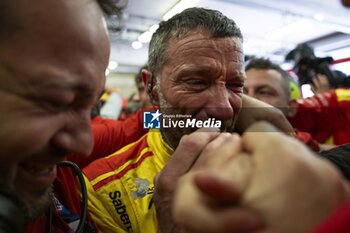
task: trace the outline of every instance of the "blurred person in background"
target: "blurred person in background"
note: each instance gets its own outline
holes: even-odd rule
[[[299,85],[310,84],[313,91],[316,95],[305,99],[295,100],[290,102],[290,110],[288,116],[293,126],[300,130],[310,133],[314,139],[321,143],[340,145],[350,142],[350,88],[350,78],[341,72],[330,69],[330,65],[333,60],[331,57],[320,58],[315,56],[313,48],[306,44],[299,45],[286,56],[286,60],[294,60],[295,64],[293,71],[298,75]]]
[[[323,90],[318,94],[309,98],[301,100],[291,101],[291,110],[289,115],[289,119],[293,125],[300,130],[307,131],[312,135],[314,139],[321,143],[340,145],[350,143],[350,89],[338,87],[350,87],[350,77],[344,78],[342,74],[338,77],[337,74],[329,69],[329,58],[321,59],[315,56],[312,48],[305,44],[299,46],[287,55],[287,59],[292,59],[296,61],[296,74],[300,71],[306,83],[312,81],[315,87],[319,86]],[[327,83],[336,83],[331,88],[339,88],[326,91]],[[341,2],[344,7],[349,7],[349,1],[343,0]],[[317,81],[315,83],[315,77]],[[327,81],[325,80],[327,76]]]
[[[244,86],[244,93],[250,96],[260,100],[273,106],[280,109],[286,116],[288,113],[288,106],[290,99],[291,93],[290,82],[294,82],[293,81],[289,74],[276,64],[272,63],[270,60],[262,58],[253,58],[248,61],[245,67],[246,75],[247,77]]]
[[[271,62],[270,60],[262,58],[251,58],[245,67],[246,75],[246,80],[244,84],[244,93],[248,95],[273,106],[279,109],[288,117],[289,103],[291,99],[291,83],[295,84],[293,80],[289,75],[286,71],[285,71],[278,65]],[[313,139],[309,133],[296,130],[296,134],[298,138],[316,152],[320,152],[320,145],[324,149],[329,149],[329,146],[323,146]],[[252,109],[249,111],[259,111],[259,109]],[[293,88],[297,87],[294,84]],[[243,111],[248,111],[244,109]]]
[[[130,97],[128,99],[126,104],[123,108],[122,111],[122,115],[121,119],[125,119],[127,118],[134,113],[141,109],[145,109],[152,110],[154,109],[151,103],[143,82],[141,72],[142,74],[142,70],[147,70],[149,66],[145,65],[140,68],[139,72],[135,75],[135,85],[137,89],[137,93],[132,93]]]
[[[251,59],[246,66],[246,80],[244,89],[246,94],[269,104],[280,109],[290,120],[291,124],[297,129],[297,136],[315,151],[318,151],[319,145],[323,151],[332,148],[332,145],[340,145],[350,142],[350,127],[348,123],[350,119],[350,89],[336,89],[304,99],[290,99],[291,91],[291,82],[293,82],[288,73],[275,64],[266,59]]]
[[[123,101],[118,88],[112,87],[110,87],[106,86],[103,94],[100,99],[100,116],[107,119],[115,119],[113,120],[119,119],[122,109]]]
[[[340,71],[330,69],[331,64],[333,61],[333,57],[316,57],[313,48],[307,44],[300,44],[286,55],[286,61],[293,61],[295,64],[293,68],[293,72],[298,76],[298,82],[300,86],[307,84],[311,85],[311,89],[315,94],[319,94],[323,93],[332,89],[341,88],[346,88],[350,87],[350,78],[345,74]]]
[[[345,89],[337,88],[339,89],[334,89],[327,92],[303,99],[295,100],[290,101],[290,109],[288,113],[288,118],[292,125],[299,130],[307,132],[311,134],[312,138],[323,144],[340,145],[350,143],[350,89]]]

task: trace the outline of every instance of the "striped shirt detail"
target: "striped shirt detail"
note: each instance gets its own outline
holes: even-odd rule
[[[91,181],[107,173],[111,173],[115,174],[115,171],[120,170],[127,163],[136,159],[139,157],[142,151],[147,145],[147,138],[145,134],[144,136],[134,143],[128,145],[116,152],[107,157],[94,161],[92,165],[93,166],[89,165],[83,169],[85,176]]]
[[[95,184],[93,186],[94,190],[96,190],[109,183],[115,180],[119,179],[125,175],[129,170],[137,168],[147,157],[153,156],[153,153],[150,151],[145,152],[136,163],[132,163],[127,166],[122,170],[118,173],[114,175],[109,176],[106,178],[99,181]]]

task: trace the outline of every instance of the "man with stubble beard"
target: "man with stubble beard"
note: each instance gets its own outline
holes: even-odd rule
[[[96,225],[103,232],[176,232],[176,228],[172,223],[170,212],[171,196],[178,178],[190,170],[197,159],[204,146],[219,135],[219,131],[224,132],[232,132],[235,126],[235,122],[242,104],[242,96],[244,77],[244,65],[241,32],[235,23],[219,12],[207,9],[197,8],[190,8],[168,20],[161,22],[159,27],[152,37],[149,48],[149,71],[143,70],[143,79],[153,104],[164,115],[177,115],[186,116],[190,115],[192,119],[201,120],[213,119],[221,123],[218,130],[204,128],[196,131],[197,127],[173,127],[169,129],[152,130],[135,142],[107,157],[96,161],[86,167],[84,171],[87,181],[89,200],[89,210]],[[259,221],[255,215],[242,210],[237,210],[241,224],[237,224],[237,233],[246,230],[253,230],[259,225]]]

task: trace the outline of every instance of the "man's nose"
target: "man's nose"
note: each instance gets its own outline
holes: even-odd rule
[[[92,151],[93,147],[93,138],[90,121],[90,117],[88,113],[88,115],[82,117],[78,117],[73,120],[73,119],[59,132],[54,136],[54,144],[61,149],[73,154],[81,156],[85,156],[89,155]]]
[[[226,88],[216,88],[215,92],[209,97],[208,102],[206,109],[207,114],[209,118],[213,118],[221,120],[228,120],[233,119],[234,115],[234,111],[233,107],[230,102],[229,95]]]

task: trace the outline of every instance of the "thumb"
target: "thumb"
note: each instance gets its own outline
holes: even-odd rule
[[[277,139],[284,136],[277,128],[267,122],[261,121],[253,124],[249,127],[243,135],[242,137],[242,141],[243,149],[249,153],[249,154],[253,154],[254,152],[258,150],[259,151],[265,147],[268,146],[274,145],[274,139],[278,140]]]

